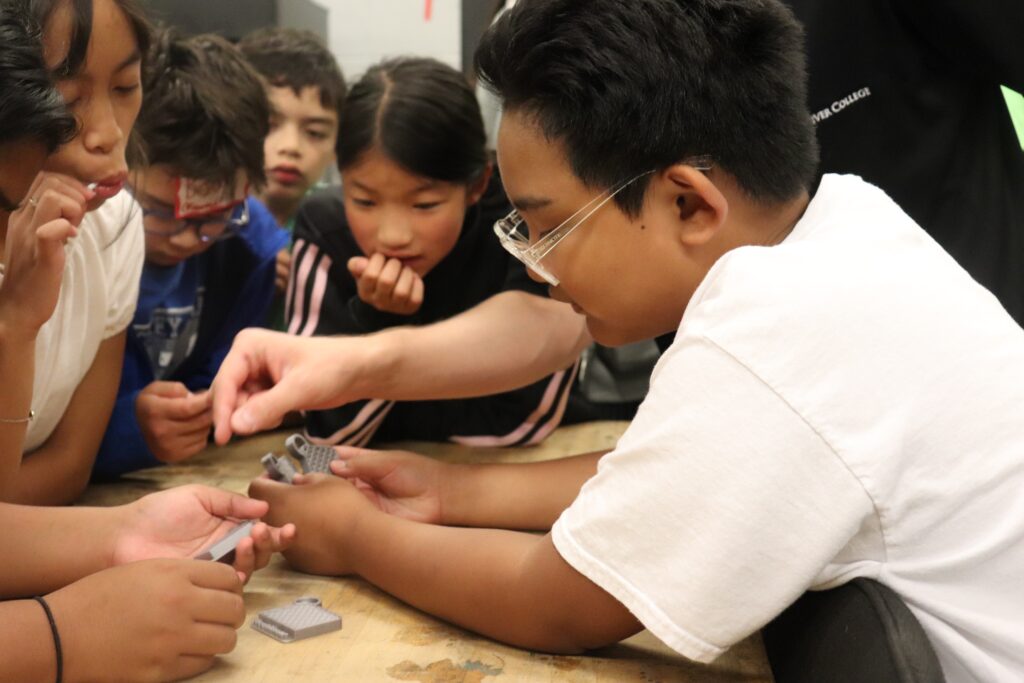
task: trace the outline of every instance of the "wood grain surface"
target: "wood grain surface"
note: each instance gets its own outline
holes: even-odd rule
[[[440,621],[399,602],[360,579],[315,577],[292,571],[279,556],[251,580],[246,589],[247,621],[240,631],[236,650],[220,659],[213,669],[194,680],[204,683],[272,683],[298,681],[305,683],[412,681],[423,683],[497,683],[563,681],[577,683],[684,682],[730,683],[772,681],[759,637],[748,638],[709,666],[694,664],[670,650],[646,631],[615,646],[580,657],[551,656],[505,646]],[[239,440],[219,449],[213,446],[183,465],[140,471],[115,483],[90,486],[81,504],[112,505],[127,502],[147,493],[186,483],[202,483],[244,493],[251,479],[261,474],[260,457],[267,452],[283,453],[287,430]],[[521,449],[475,450],[449,444],[401,444],[397,446],[449,461],[529,462],[613,447],[627,423],[602,422],[561,428],[538,447]],[[342,616],[343,630],[284,645],[250,628],[251,621],[260,611],[285,605],[302,596],[317,596],[326,608]]]

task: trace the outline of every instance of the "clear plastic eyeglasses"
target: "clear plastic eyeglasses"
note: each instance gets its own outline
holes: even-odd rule
[[[559,286],[559,279],[541,264],[542,260],[569,234],[623,190],[636,181],[656,171],[652,169],[629,179],[599,195],[578,210],[562,223],[535,242],[531,244],[525,222],[515,209],[494,224],[494,231],[503,247],[513,256],[539,275],[551,286]],[[710,157],[702,156],[688,159],[682,162],[701,171],[708,171],[711,167]]]

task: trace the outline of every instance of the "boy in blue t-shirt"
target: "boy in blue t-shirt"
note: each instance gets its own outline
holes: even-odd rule
[[[133,170],[130,187],[143,212],[146,235],[146,257],[136,314],[129,329],[123,371],[117,400],[93,473],[104,478],[165,462],[180,462],[205,448],[212,423],[208,388],[239,329],[263,323],[273,294],[276,253],[287,244],[287,235],[259,201],[248,195],[252,187],[264,183],[263,143],[271,113],[261,79],[235,47],[215,36],[198,36],[184,40],[169,33],[159,37],[148,56],[144,87],[146,95],[137,125],[146,151],[147,166]]]

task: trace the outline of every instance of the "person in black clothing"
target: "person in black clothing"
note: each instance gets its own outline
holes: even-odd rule
[[[485,147],[485,133],[473,91],[458,72],[432,59],[405,58],[384,62],[372,68],[350,91],[343,109],[337,153],[344,188],[320,192],[303,204],[296,219],[291,284],[286,296],[288,333],[298,335],[362,335],[401,325],[424,325],[449,318],[503,291],[521,291],[544,297],[544,286],[529,279],[525,268],[504,251],[492,232],[492,225],[511,210]],[[307,434],[322,443],[362,446],[372,440],[406,439],[449,440],[474,445],[512,446],[538,443],[560,423],[576,364],[523,388],[495,395],[462,399],[407,402],[368,400],[306,413]]]
[[[999,85],[1024,91],[1024,52],[1019,43],[1024,20],[1024,3],[999,0],[867,0],[860,2],[785,0],[806,27],[809,80],[809,102],[821,149],[820,173],[853,173],[882,188],[980,283],[993,292],[1018,323],[1024,323],[1024,157]]]
[[[981,284],[994,294],[1018,324],[1024,325],[1024,156],[999,85],[1024,91],[1024,51],[1019,44],[1020,27],[1024,26],[1024,3],[998,0],[869,0],[865,2],[784,0],[805,27],[809,77],[808,100],[820,147],[819,173],[853,173],[883,189]],[[662,351],[671,344],[674,334],[656,340]]]

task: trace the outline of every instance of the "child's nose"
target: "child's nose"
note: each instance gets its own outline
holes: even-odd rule
[[[384,216],[382,221],[378,229],[378,234],[377,238],[380,246],[391,249],[395,249],[404,247],[411,243],[413,239],[413,232],[409,223],[400,216]]]
[[[277,143],[277,151],[282,154],[294,156],[298,154],[300,145],[300,131],[294,126],[288,125],[282,127],[277,133],[278,138]]]
[[[125,138],[124,134],[117,122],[113,105],[108,98],[96,97],[83,120],[82,137],[85,147],[91,152],[102,154],[109,154],[114,151]]]

